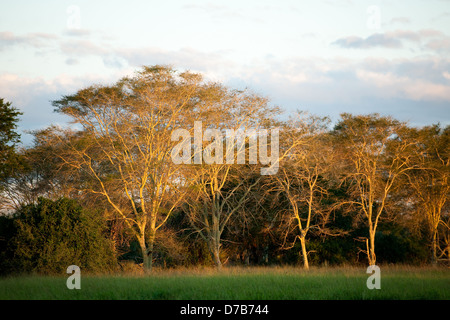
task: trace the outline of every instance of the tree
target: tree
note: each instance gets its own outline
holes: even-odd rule
[[[15,131],[17,127],[18,117],[23,114],[15,108],[11,106],[11,102],[5,102],[3,98],[0,98],[0,150],[3,157],[5,151],[10,151],[18,143],[20,142],[20,135]]]
[[[50,199],[55,200],[61,197],[76,197],[80,198],[80,194],[69,193],[74,182],[69,175],[65,174],[60,168],[60,158],[53,156],[62,152],[56,149],[58,145],[48,145],[43,138],[46,134],[45,130],[36,134],[33,147],[23,148],[16,152],[16,157],[20,160],[15,167],[14,172],[8,177],[6,185],[4,183],[2,204],[4,210],[12,212],[17,210],[26,205],[36,203],[39,197],[44,197]]]
[[[78,127],[73,130],[59,130],[53,127],[52,134],[48,135],[48,142],[54,145],[60,144],[62,153],[55,155],[62,159],[65,166],[73,169],[74,174],[88,177],[84,186],[79,186],[80,190],[103,196],[119,218],[123,220],[140,244],[142,253],[144,270],[152,270],[153,250],[157,230],[164,224],[183,197],[179,168],[172,162],[171,155],[175,143],[171,138],[171,134],[174,129],[192,126],[192,117],[202,98],[215,84],[206,83],[199,74],[188,72],[179,73],[167,66],[145,67],[133,77],[125,77],[112,86],[96,85],[80,90],[76,94],[64,97],[53,103],[57,111],[70,116]]]
[[[274,167],[278,165],[277,150],[278,137],[271,135],[270,142],[264,127],[270,127],[272,116],[278,112],[278,108],[269,107],[267,99],[244,91],[230,90],[222,86],[203,99],[203,109],[199,115],[200,124],[208,128],[205,132],[205,137],[198,139],[193,151],[186,161],[185,172],[186,178],[189,182],[190,196],[186,204],[186,211],[192,227],[202,238],[207,244],[212,258],[217,268],[221,268],[222,264],[220,256],[222,241],[222,236],[232,216],[238,213],[247,200],[251,189],[258,184],[262,174],[267,173]],[[268,165],[267,158],[271,158],[270,167],[263,168],[262,165]],[[190,135],[186,135],[183,140],[188,141]],[[196,162],[197,157],[205,161]],[[190,159],[195,160],[192,165]],[[258,162],[258,150],[260,158]]]
[[[346,172],[344,179],[350,182],[354,199],[347,202],[357,207],[365,218],[369,229],[369,238],[366,238],[366,252],[369,265],[375,265],[376,261],[375,248],[375,237],[379,221],[385,211],[390,199],[390,194],[399,178],[412,168],[411,161],[413,154],[411,150],[416,144],[408,138],[409,128],[403,123],[388,117],[382,117],[377,114],[355,116],[344,113],[335,128],[333,134],[335,138],[336,149],[347,165]]]
[[[10,102],[5,102],[3,98],[0,98],[0,191],[4,188],[9,178],[13,175],[15,170],[20,164],[20,160],[17,156],[15,149],[16,145],[20,142],[20,135],[15,131],[17,127],[17,123],[19,120],[19,116],[23,114],[13,107],[12,107]]]
[[[447,248],[440,250],[438,231],[441,225],[444,229],[444,238],[450,227],[445,221],[444,212],[445,207],[448,203],[448,199],[450,190],[449,180],[450,158],[450,127],[443,129],[437,125],[422,128],[415,133],[418,141],[415,160],[417,169],[411,170],[408,174],[408,179],[409,183],[412,188],[419,207],[418,212],[426,225],[430,234],[431,260],[433,264],[437,263],[438,259],[444,255]],[[442,252],[438,255],[438,250]]]
[[[240,175],[240,172],[235,172],[215,170],[204,170],[195,177],[197,182],[193,187],[196,190],[188,203],[187,213],[192,227],[202,238],[206,242],[213,261],[217,268],[222,268],[222,262],[220,256],[222,244],[222,235],[232,216],[238,213],[242,208],[252,187],[253,187],[259,182],[259,176],[251,184],[247,184],[249,177]]]
[[[301,252],[305,269],[309,269],[308,254],[306,246],[307,236],[312,229],[323,232],[329,232],[326,227],[330,211],[324,204],[322,200],[327,194],[327,177],[331,172],[333,163],[331,147],[327,134],[328,119],[299,113],[297,118],[292,119],[285,127],[283,138],[285,145],[279,173],[273,176],[276,183],[274,189],[282,193],[289,203],[288,226],[287,236],[291,231],[289,227],[293,221],[299,234],[294,238],[300,240],[301,246]]]

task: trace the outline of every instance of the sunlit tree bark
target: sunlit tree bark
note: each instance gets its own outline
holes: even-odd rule
[[[339,145],[342,158],[348,165],[345,177],[351,184],[355,201],[349,201],[356,206],[365,218],[369,232],[369,236],[366,240],[366,252],[369,265],[376,265],[375,242],[375,235],[381,218],[390,199],[390,194],[399,178],[411,169],[411,159],[413,155],[410,149],[414,148],[415,142],[408,139],[408,126],[388,117],[382,117],[377,114],[357,116],[342,113],[340,122],[336,126],[334,132],[336,145]]]
[[[94,182],[90,185],[85,185],[83,190],[103,196],[117,215],[123,220],[134,235],[141,247],[144,270],[152,270],[153,252],[156,232],[166,221],[182,198],[180,183],[179,167],[174,164],[171,158],[171,152],[176,142],[172,141],[171,134],[174,129],[190,125],[192,115],[199,101],[212,85],[204,83],[200,75],[188,72],[178,73],[167,66],[145,67],[133,77],[123,79],[111,86],[92,86],[54,102],[56,110],[73,118],[73,128],[71,132],[58,130],[53,135],[54,141],[65,146],[65,152],[57,155],[64,161],[65,165],[89,176]]]
[[[450,132],[449,127],[444,130],[437,126],[431,126],[417,130],[417,141],[415,163],[417,168],[408,173],[408,180],[418,204],[418,212],[427,226],[431,236],[430,242],[432,263],[436,264],[439,257],[446,254],[447,247],[441,250],[439,244],[439,237],[438,232],[440,225],[444,231],[444,239],[450,228],[445,221],[444,210],[448,204],[448,200],[450,189],[449,180],[450,160]]]
[[[283,154],[281,158],[279,174],[273,176],[277,184],[271,190],[279,190],[289,202],[290,211],[288,215],[295,223],[298,234],[295,239],[299,239],[301,246],[301,252],[304,268],[309,270],[309,264],[307,246],[307,237],[311,229],[322,229],[327,223],[329,209],[322,205],[321,201],[327,194],[326,180],[333,166],[333,155],[330,142],[326,134],[327,130],[328,119],[299,113],[296,117],[287,123],[283,131]],[[289,227],[286,237],[290,232]]]
[[[259,154],[261,143],[257,146],[250,141],[256,138],[255,142],[261,142],[256,137],[259,129],[268,127],[278,109],[269,106],[267,99],[246,92],[232,91],[225,88],[218,88],[218,92],[212,93],[203,101],[203,109],[198,118],[205,129],[215,130],[215,137],[204,137],[193,150],[192,157],[192,162],[185,167],[186,178],[189,182],[191,192],[187,202],[187,214],[192,227],[204,240],[207,244],[213,261],[218,269],[223,265],[220,256],[222,242],[222,236],[232,216],[239,213],[246,201],[250,191],[260,180],[262,170],[260,161],[256,158]],[[267,139],[263,143],[265,148],[273,142]],[[200,163],[196,163],[195,159],[201,159]],[[255,159],[248,154],[254,153]],[[269,146],[268,152],[272,153]]]

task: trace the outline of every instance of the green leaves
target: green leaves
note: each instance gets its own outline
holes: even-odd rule
[[[13,107],[11,107],[11,102],[5,102],[3,98],[0,98],[0,151],[4,152],[3,151],[11,147],[20,142],[20,135],[14,131],[17,128],[18,116],[23,114]]]
[[[74,200],[62,198],[55,201],[44,198],[39,198],[37,204],[27,205],[18,211],[15,221],[17,231],[11,243],[15,249],[15,257],[22,270],[46,273],[63,272],[70,265],[75,264],[86,270],[97,271],[104,271],[112,268],[115,264],[115,259],[110,242],[104,235],[105,225],[100,215],[96,212],[88,211],[83,208]]]
[[[12,107],[10,102],[5,102],[3,98],[0,98],[0,191],[2,188],[1,184],[5,183],[8,178],[13,174],[15,169],[20,165],[20,160],[15,151],[15,147],[20,141],[20,135],[15,131],[17,127],[18,118],[22,113],[13,107]]]

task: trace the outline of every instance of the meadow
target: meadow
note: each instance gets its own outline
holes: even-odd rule
[[[419,300],[450,300],[450,268],[441,268],[398,266],[381,266],[381,289],[367,289],[366,282],[369,276],[364,267],[318,267],[305,271],[298,267],[228,267],[218,270],[207,268],[160,270],[156,269],[149,275],[130,273],[107,275],[81,274],[81,289],[68,290],[65,282],[70,275],[52,276],[33,275],[11,276],[0,278],[0,300],[7,300]]]

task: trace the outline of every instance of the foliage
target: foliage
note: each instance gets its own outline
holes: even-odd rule
[[[20,166],[20,158],[17,156],[15,148],[20,141],[20,135],[15,131],[17,127],[18,117],[23,114],[12,106],[11,102],[5,102],[3,98],[0,98],[0,192],[10,176],[14,174],[16,167]]]
[[[449,167],[450,161],[450,127],[433,126],[415,128],[390,117],[373,114],[361,115],[343,114],[333,129],[327,119],[301,112],[286,120],[277,119],[279,108],[270,106],[268,99],[248,91],[233,90],[219,83],[206,81],[199,73],[179,72],[167,66],[150,66],[111,85],[93,85],[53,102],[57,112],[69,115],[77,126],[64,130],[54,126],[34,132],[35,142],[32,147],[18,149],[19,135],[14,131],[20,112],[1,100],[0,149],[2,153],[0,208],[4,216],[0,216],[0,272],[64,272],[68,265],[76,264],[85,269],[97,271],[114,268],[117,260],[124,271],[128,266],[159,267],[242,265],[302,265],[306,268],[322,265],[363,264],[366,257],[370,263],[450,263]],[[251,130],[279,128],[279,170],[274,175],[260,175],[261,163],[174,163],[170,157],[178,142],[172,139],[173,130],[181,128],[191,142],[196,121],[202,121],[204,129],[214,129],[214,140],[203,139],[189,148],[191,159],[197,154],[216,156],[226,144],[222,133],[226,130]],[[241,145],[248,152],[250,137],[246,136]]]
[[[17,259],[16,264],[20,266],[20,271],[44,273],[63,273],[69,265],[78,265],[82,270],[101,271],[105,272],[115,268],[115,258],[111,243],[105,236],[105,226],[101,216],[98,212],[85,210],[73,200],[62,198],[54,201],[43,198],[39,198],[37,203],[23,207],[17,212],[14,221],[16,232],[14,236],[10,241],[14,251],[14,258]]]

